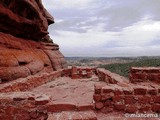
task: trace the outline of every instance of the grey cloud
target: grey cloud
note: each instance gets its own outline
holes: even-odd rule
[[[103,16],[107,16],[109,19],[109,26],[108,24],[107,28],[111,29],[118,28],[116,27],[122,28],[132,24],[133,23],[134,23],[140,20],[142,18],[140,17],[144,15],[143,14],[128,7],[124,7],[126,8],[113,8],[105,10],[100,11],[100,15]]]
[[[156,40],[152,40],[148,45],[148,46],[153,45],[159,45],[160,47],[160,40],[158,39],[154,39]]]
[[[123,29],[123,28],[131,25],[139,21],[144,17],[147,15],[151,16],[153,20],[158,20],[160,19],[160,15],[159,13],[160,9],[159,4],[160,6],[160,1],[158,0],[119,0],[121,1],[113,0],[97,0],[91,4],[88,8],[83,9],[79,9],[77,5],[77,9],[68,8],[66,9],[54,9],[50,10],[51,14],[53,14],[55,18],[55,22],[59,19],[63,19],[64,21],[60,23],[55,23],[55,24],[52,28],[56,30],[62,30],[82,32],[86,32],[87,28],[86,30],[80,28],[87,26],[88,25],[92,26],[96,26],[98,23],[102,23],[106,24],[105,27],[106,31],[119,31]],[[103,19],[97,19],[93,20],[89,19],[94,17],[101,18]],[[86,24],[77,24],[81,22],[83,22]]]
[[[93,0],[94,2],[87,7],[83,9],[78,8],[79,6],[72,8],[56,9],[58,8],[50,8],[49,11],[55,18],[55,24],[51,25],[49,28],[50,33],[54,38],[55,34],[57,36],[55,37],[60,36],[59,31],[67,31],[79,33],[87,33],[89,29],[96,29],[96,26],[100,23],[104,24],[105,32],[104,30],[102,34],[106,32],[123,32],[126,27],[128,27],[132,26],[136,23],[140,22],[143,18],[147,16],[153,21],[159,21],[160,19],[160,13],[159,15],[160,7],[160,0]],[[114,39],[113,41],[107,43],[103,46],[99,46],[96,51],[91,49],[87,49],[87,48],[82,51],[78,51],[74,50],[74,46],[69,46],[71,47],[70,49],[62,47],[62,51],[66,55],[73,55],[74,53],[79,55],[81,54],[85,55],[83,54],[98,56],[103,56],[110,55],[114,56],[129,55],[135,55],[154,54],[152,53],[156,52],[156,54],[160,54],[155,51],[160,49],[156,48],[150,52],[146,52],[146,51],[145,47],[152,48],[151,46],[158,45],[160,46],[160,41],[157,37],[157,39],[153,40],[149,43],[145,44],[147,46],[141,46],[142,48],[133,49],[131,48],[125,48],[126,44],[121,43],[121,44],[116,43]],[[123,39],[123,37],[116,37],[116,41],[122,41],[119,39]],[[138,36],[136,36],[137,41],[138,40]],[[65,39],[67,38],[64,38],[64,45],[65,43]],[[125,38],[130,40],[132,40],[129,38]],[[59,23],[59,20],[63,20],[61,21]],[[91,53],[94,51],[96,53]]]
[[[51,26],[50,27],[50,31],[52,34],[52,31],[64,30],[69,31],[83,32],[85,32],[88,30],[82,29],[82,28],[89,25],[91,26],[95,26],[100,22],[106,22],[105,18],[104,20],[100,19],[91,20],[91,18],[95,17],[99,18],[100,17],[96,14],[99,10],[99,6],[101,8],[100,6],[104,6],[103,5],[100,1],[100,4],[99,2],[95,2],[85,9],[79,9],[77,5],[77,9],[73,8],[75,9],[70,8],[60,9],[49,9],[49,12],[54,16],[55,20],[55,24]],[[61,20],[61,19],[65,20],[59,23],[56,23],[56,21]],[[80,24],[83,22],[85,24]]]
[[[53,33],[60,30],[61,31],[75,31],[81,33],[86,32],[86,30],[80,28],[81,26],[81,25],[77,23],[81,23],[83,21],[81,19],[75,18],[71,20],[69,19],[65,19],[64,21],[60,22],[58,22],[50,26],[49,29],[50,33],[51,33],[55,34]]]
[[[160,14],[156,14],[160,11],[160,1],[158,0],[126,0],[122,0],[118,2],[119,1],[114,0],[113,0],[114,2],[116,1],[116,4],[110,8],[106,8],[101,10],[99,13],[99,15],[102,17],[106,17],[106,15],[109,19],[109,26],[106,27],[109,29],[114,30],[115,27],[115,31],[118,28],[122,28],[133,24],[133,23],[137,22],[144,17],[148,15],[152,17],[152,19],[157,20],[159,20],[160,18]]]

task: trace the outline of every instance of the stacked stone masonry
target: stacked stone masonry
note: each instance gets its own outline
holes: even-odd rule
[[[31,92],[13,92],[11,93],[3,94],[5,93],[0,94],[0,119],[3,120],[59,120],[68,119],[75,120],[80,119],[84,120],[86,119],[93,120],[97,120],[96,114],[92,111],[88,110],[84,111],[76,111],[76,110],[75,106],[67,105],[56,105],[51,103],[50,101],[50,97],[45,95],[38,94],[34,94]]]
[[[130,113],[147,113],[145,112],[154,113],[160,113],[160,86],[153,82],[143,82],[133,83],[129,80],[123,77],[104,69],[99,68],[79,67],[73,67],[59,70],[54,72],[47,73],[45,74],[35,75],[31,77],[23,78],[12,81],[7,82],[0,85],[0,93],[1,91],[0,98],[0,119],[7,120],[17,119],[17,120],[21,119],[26,120],[34,119],[51,120],[57,119],[62,117],[72,118],[72,120],[81,119],[86,119],[87,116],[91,120],[96,120],[97,118],[95,112],[92,111],[95,109],[95,111],[99,111],[103,113],[115,112],[115,111],[119,112]],[[75,72],[76,68],[76,73],[89,71],[93,74],[97,75],[101,81],[105,81],[106,84],[95,84],[95,89],[93,97],[94,103],[95,108],[84,106],[78,107],[73,104],[56,104],[52,103],[51,98],[49,95],[36,94],[28,91],[39,86],[63,76],[70,77],[74,80],[84,78],[88,78],[88,76],[80,76],[76,79],[72,76]]]
[[[85,68],[81,67],[78,67],[78,68],[74,66],[73,65],[71,72],[71,78],[74,79],[86,78],[90,78],[91,77],[94,72],[95,74],[95,68],[87,67],[88,68],[84,67]]]
[[[160,84],[160,67],[156,67],[155,69],[155,67],[151,67],[147,68],[147,67],[145,68],[141,67],[143,68],[139,67],[138,68],[136,67],[132,67],[130,73],[130,79],[132,83],[137,82],[148,82],[146,81],[154,82],[158,84]]]
[[[0,85],[0,92],[5,92],[22,91],[26,91],[32,89],[36,87],[44,84],[50,81],[52,81],[60,77],[66,76],[67,77],[72,77],[70,78],[75,79],[72,75],[74,74],[73,69],[76,69],[78,74],[80,70],[82,72],[85,74],[79,74],[79,75],[76,79],[86,78],[91,77],[91,75],[95,72],[95,68],[84,67],[82,68],[78,67],[78,68],[73,67],[71,68],[61,69],[56,71],[45,73],[38,74],[26,77],[27,78],[21,78],[8,82],[1,84]],[[88,73],[86,71],[89,71],[89,76]]]
[[[99,84],[95,85],[95,92],[93,96],[93,98],[95,102],[95,108],[100,111],[105,113],[109,112],[118,111],[122,111],[126,113],[140,113],[151,112],[160,113],[160,86],[152,81],[153,79],[146,81],[142,79],[143,80],[138,81],[138,83],[131,83],[133,82],[133,78],[130,80],[128,80],[116,74],[115,74],[103,69],[97,69],[97,73],[99,78],[105,81],[109,84],[105,85],[103,84]],[[139,68],[135,68],[131,69],[131,77],[134,70],[134,74],[136,70],[139,72],[139,76],[144,71],[151,71],[151,73],[147,72],[149,74],[153,74],[153,70],[157,75],[160,69],[156,68]]]
[[[94,109],[89,106],[82,106],[80,107],[70,104],[63,103],[57,104],[52,103],[51,98],[49,95],[40,94],[36,94],[32,92],[28,92],[32,89],[39,86],[51,81],[53,81],[60,77],[66,76],[72,78],[72,72],[74,68],[65,68],[67,69],[63,69],[56,71],[52,72],[38,75],[35,75],[31,77],[24,78],[20,78],[16,80],[0,84],[0,93],[1,91],[0,98],[0,119],[7,120],[32,120],[30,119],[37,120],[54,120],[54,118],[58,117],[57,119],[61,120],[60,117],[72,118],[72,120],[83,119],[85,120],[87,118],[91,120],[97,120],[96,115],[92,110]],[[95,68],[90,68],[86,67],[80,68],[81,67],[77,68],[76,67],[77,71],[88,71],[89,68],[93,74],[95,72]]]
[[[3,120],[39,120],[44,120],[48,118],[48,115],[47,110],[44,105],[48,103],[50,98],[47,96],[43,95],[39,95],[27,92],[19,92],[21,93],[15,92],[17,93],[11,92],[13,93],[3,94],[1,92],[0,97],[0,119]]]

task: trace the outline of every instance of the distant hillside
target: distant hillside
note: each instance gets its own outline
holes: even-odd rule
[[[65,57],[66,60],[69,66],[75,65],[76,66],[95,66],[99,67],[97,66],[107,64],[118,63],[126,63],[131,62],[137,60],[137,58],[125,57]]]
[[[130,67],[160,67],[160,58],[158,57],[152,57],[154,58],[150,57],[140,57],[138,61],[134,61],[129,63],[118,63],[105,65],[101,65],[98,67],[101,67],[111,71],[112,72],[119,74],[125,77],[129,77],[129,73]]]

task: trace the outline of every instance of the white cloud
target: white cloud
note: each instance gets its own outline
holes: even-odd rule
[[[122,31],[118,32],[107,32],[103,31],[104,27],[103,25],[104,24],[93,27],[85,33],[81,33],[69,31],[58,31],[58,35],[53,37],[56,42],[61,45],[60,46],[63,53],[68,56],[69,55],[73,55],[96,56],[123,56],[150,55],[156,55],[160,53],[155,51],[160,51],[160,45],[157,44],[156,46],[154,45],[151,46],[150,43],[155,40],[159,39],[160,35],[159,36],[160,30],[160,21],[144,20],[141,21],[136,23],[131,26],[124,28]]]
[[[86,7],[90,4],[94,2],[96,0],[71,0],[73,1],[69,0],[51,0],[47,1],[43,0],[44,5],[48,8],[51,9],[51,8],[54,9],[60,9],[73,8],[82,9]]]
[[[144,46],[148,44],[152,41],[158,38],[160,31],[160,22],[158,21],[149,20],[146,20],[138,22],[131,26],[124,28],[122,32],[121,31],[121,36],[120,36],[121,38],[119,42],[121,44],[127,46]]]
[[[54,39],[54,42],[59,44],[60,48],[64,55],[69,56],[128,56],[151,55],[160,55],[160,41],[159,43],[160,35],[160,16],[159,12],[160,8],[159,6],[160,0],[131,0],[133,1],[123,0],[119,1],[115,0],[76,0],[72,1],[62,0],[43,0],[45,7],[52,13],[55,18],[55,24],[49,28],[51,37]]]
[[[84,47],[82,48],[98,47],[112,40],[109,39],[110,36],[106,36],[106,34],[102,34],[101,32],[94,32],[96,31],[92,32],[82,33],[81,34],[76,32],[63,31],[59,31],[58,34],[58,36],[54,36],[55,41],[61,45],[61,47],[69,48],[70,47],[75,48],[79,48]]]

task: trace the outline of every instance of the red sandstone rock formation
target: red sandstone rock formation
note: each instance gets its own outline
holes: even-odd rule
[[[44,72],[49,72],[57,70],[65,67],[66,63],[64,59],[64,56],[60,53],[58,45],[52,42],[48,34],[48,25],[55,22],[53,18],[46,10],[43,6],[41,0],[0,0],[0,55],[0,79],[2,82],[5,81],[14,80],[18,78],[26,77],[37,73]]]
[[[41,2],[41,0],[1,0],[0,3],[0,31],[2,32],[11,34],[18,37],[26,38],[39,41],[39,40],[43,39],[44,36],[48,34],[47,30],[49,24],[54,23],[54,19],[53,18],[46,10],[43,6]]]

